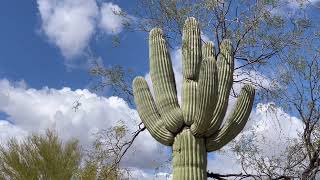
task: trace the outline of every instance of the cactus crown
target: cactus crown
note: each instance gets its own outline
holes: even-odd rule
[[[175,80],[170,56],[164,39],[162,30],[158,28],[151,30],[149,38],[150,54],[150,69],[151,77],[155,98],[153,98],[146,81],[143,77],[136,77],[133,82],[134,97],[139,115],[149,132],[156,140],[165,145],[172,146],[175,136],[185,128],[189,128],[193,136],[201,138],[205,138],[207,152],[218,150],[240,133],[247,121],[253,104],[255,91],[253,87],[249,85],[245,85],[242,89],[233,112],[224,125],[221,126],[223,120],[226,113],[230,91],[233,81],[234,62],[232,45],[230,40],[225,39],[220,45],[220,52],[216,58],[213,42],[209,42],[202,44],[200,34],[199,23],[193,18],[188,18],[185,23],[183,30],[183,43],[182,41],[183,68],[182,106],[178,104]]]

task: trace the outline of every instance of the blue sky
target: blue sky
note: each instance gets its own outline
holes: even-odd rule
[[[87,90],[94,78],[88,73],[90,67],[87,63],[96,58],[103,60],[103,65],[120,65],[133,69],[135,73],[144,76],[148,70],[148,63],[147,33],[133,33],[125,32],[119,23],[119,19],[115,18],[110,23],[107,18],[105,25],[100,25],[99,18],[103,14],[111,19],[108,7],[115,8],[126,8],[132,5],[123,1],[112,4],[108,2],[91,0],[71,1],[55,1],[39,0],[29,1],[12,0],[1,2],[0,11],[1,32],[0,37],[0,83],[1,88],[0,107],[0,141],[4,142],[12,137],[23,137],[30,132],[42,132],[47,128],[56,128],[64,140],[73,137],[79,138],[83,146],[89,146],[89,135],[98,128],[108,128],[119,120],[125,120],[131,131],[135,131],[138,118],[136,112],[132,109],[120,98],[99,97],[93,92]],[[148,159],[143,163],[139,163],[135,160],[126,159],[125,163],[136,169],[138,173],[148,174],[154,171],[154,166],[147,167],[155,160],[152,153],[158,149],[158,145],[146,132],[137,142],[136,149],[143,148],[142,156]],[[75,16],[80,19],[79,24],[72,24],[68,21],[60,21],[64,23],[60,28],[70,32],[69,34],[59,34],[59,28],[51,32],[58,22],[53,20],[57,15],[60,19],[61,14],[65,16]],[[121,43],[115,48],[112,43],[112,35],[120,35]],[[76,114],[72,108],[76,100],[81,100],[82,106]],[[46,19],[45,14],[53,10],[57,12]],[[46,5],[50,6],[51,10],[39,10]],[[90,20],[86,19],[88,14],[96,16]],[[88,31],[88,25],[92,25],[92,32]],[[64,39],[62,43],[57,42],[59,38]],[[77,44],[82,44],[82,48],[78,48]],[[165,160],[165,155],[158,157]],[[116,32],[112,32],[112,28],[116,28]],[[104,4],[106,10],[102,12]],[[77,41],[82,38],[88,40]],[[58,119],[65,119],[58,123]]]
[[[0,78],[6,78],[15,81],[24,80],[30,87],[39,88],[46,86],[53,88],[59,88],[67,86],[73,89],[86,87],[90,82],[92,77],[88,74],[88,68],[81,65],[89,57],[80,56],[67,59],[63,56],[60,50],[46,35],[43,31],[41,18],[36,1],[23,1],[14,0],[10,1],[5,1],[1,2],[0,11],[0,20],[2,23],[0,39],[1,39],[0,46],[1,50],[0,59]],[[89,43],[86,48],[90,49],[92,57],[101,57],[105,65],[112,64],[118,64],[132,68],[137,72],[142,74],[146,73],[148,64],[148,54],[147,48],[146,33],[132,33],[122,32],[121,37],[121,42],[118,47],[114,47],[111,42],[112,36],[98,30],[91,38]],[[66,66],[66,61],[76,66],[70,67]],[[129,6],[130,3],[120,3],[119,6],[125,5],[124,7]]]
[[[0,47],[0,141],[4,141],[11,137],[22,137],[31,132],[41,132],[47,128],[58,128],[62,138],[66,139],[75,136],[86,146],[90,140],[90,133],[102,127],[108,128],[119,120],[123,120],[129,127],[130,131],[135,131],[139,120],[137,112],[122,99],[118,97],[110,97],[110,92],[100,96],[92,91],[87,91],[94,78],[88,73],[90,61],[94,59],[101,59],[104,65],[121,65],[134,70],[135,74],[148,77],[149,66],[147,33],[141,32],[128,32],[120,25],[123,19],[114,16],[110,9],[121,9],[129,13],[135,1],[122,1],[118,0],[113,2],[98,0],[36,0],[30,1],[10,0],[0,2],[0,20],[1,24]],[[128,158],[123,162],[128,166],[134,169],[137,174],[148,179],[152,176],[156,167],[168,159],[168,152],[156,142],[152,138],[148,133],[144,132],[137,140],[133,149],[137,152],[129,152]],[[268,119],[265,115],[268,104],[262,104],[260,108],[256,108],[252,115],[253,119],[248,126],[258,129],[261,134],[271,133],[269,140],[275,144],[278,138],[272,130],[276,128],[266,123]],[[227,153],[220,155],[210,155],[209,168],[220,172],[241,171],[234,154]],[[289,123],[282,124],[286,131],[292,130],[298,130],[302,127],[298,120],[293,116]],[[172,56],[175,72],[181,70],[179,51],[173,51]],[[112,40],[112,35],[119,35],[121,41],[118,47],[113,47]],[[72,108],[73,104],[77,99],[83,104],[76,113]],[[282,115],[286,118],[291,116],[279,109],[276,113]],[[176,74],[177,79],[181,78],[181,72]],[[171,168],[160,171],[168,173]],[[231,105],[235,103],[233,98]]]

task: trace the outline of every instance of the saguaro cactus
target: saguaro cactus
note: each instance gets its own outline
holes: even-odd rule
[[[183,58],[183,76],[182,103],[181,108],[178,103],[175,80],[169,53],[161,30],[157,28],[153,29],[150,33],[149,39],[150,51],[150,66],[151,78],[155,97],[153,98],[146,81],[143,77],[136,77],[133,82],[134,96],[138,112],[147,129],[154,138],[161,143],[168,146],[173,146],[173,180],[202,180],[207,178],[206,170],[207,168],[207,153],[213,151],[218,150],[238,135],[245,125],[253,105],[255,91],[253,87],[249,85],[245,85],[242,89],[233,112],[222,127],[221,125],[226,113],[230,91],[233,81],[233,75],[234,63],[232,45],[229,40],[223,40],[220,46],[220,52],[216,58],[213,43],[211,42],[206,43],[202,46],[198,22],[193,18],[188,18],[185,23],[183,30],[183,44],[182,48]]]

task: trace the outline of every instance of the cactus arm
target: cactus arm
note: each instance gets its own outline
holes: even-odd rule
[[[134,99],[137,106],[137,110],[141,119],[150,133],[156,140],[165,145],[169,146],[173,144],[174,137],[172,133],[166,129],[164,125],[160,115],[157,109],[147,83],[144,78],[140,77],[136,77],[133,82],[133,87]]]
[[[206,42],[202,47],[202,58],[205,59],[209,57],[215,57],[215,52],[214,45],[212,41],[208,41],[210,42]]]
[[[197,101],[197,82],[192,80],[187,79],[183,79],[182,92],[182,105],[181,110],[182,108],[184,119],[184,121],[187,126],[191,126],[193,122],[196,117],[197,110],[198,110],[196,105]]]
[[[237,101],[236,106],[233,112],[231,117],[228,119],[226,124],[218,131],[210,137],[209,136],[206,140],[206,144],[207,152],[215,151],[221,148],[233,139],[241,132],[245,125],[248,119],[253,106],[255,91],[253,87],[249,85],[245,85],[242,89],[240,95],[240,96]]]
[[[154,28],[156,29],[151,30],[149,37],[150,55],[150,69],[152,82],[155,94],[156,104],[164,121],[166,128],[173,133],[175,133],[179,131],[183,125],[183,115],[178,104],[176,88],[173,70],[168,50],[167,49],[165,39],[164,41],[162,30],[158,28]]]
[[[197,80],[199,72],[199,67],[202,59],[201,48],[201,39],[199,25],[195,18],[188,18],[185,22],[183,29],[182,55],[183,56],[182,60],[183,70],[183,78],[182,101],[182,109],[184,117],[185,125],[190,126],[196,117],[197,107],[197,100],[196,96],[197,92]]]
[[[186,20],[183,29],[183,40],[182,44],[183,62],[183,76],[185,79],[196,80],[199,72],[199,68],[202,58],[201,60],[202,55],[201,46],[201,40],[199,24],[198,23],[195,19],[191,17]]]
[[[219,129],[221,124],[223,120],[227,109],[230,91],[233,81],[233,73],[234,67],[233,50],[232,45],[230,40],[226,39],[221,43],[220,48],[220,53],[218,56],[217,64],[218,72],[218,83],[219,81],[218,90],[218,96],[217,103],[213,112],[213,117],[211,121],[208,129],[206,133],[206,137],[210,136]]]
[[[200,69],[198,84],[199,87],[197,93],[198,91],[197,97],[199,98],[198,111],[198,116],[195,120],[191,127],[191,131],[194,135],[201,136],[203,132],[207,129],[210,123],[212,116],[210,116],[212,109],[214,109],[217,91],[218,86],[216,64],[215,59],[212,59],[215,55],[214,46],[213,42],[209,41],[211,42],[204,43],[202,47],[202,58],[205,59],[211,58],[212,63],[211,65],[216,67],[212,67],[208,66],[204,69],[203,62]],[[205,91],[207,86],[212,88],[208,91]],[[208,100],[210,101],[205,101]],[[203,104],[206,103],[208,104]]]
[[[198,84],[197,98],[198,100],[198,115],[191,127],[191,131],[193,135],[198,136],[198,137],[203,135],[207,130],[213,115],[212,112],[216,104],[217,84],[216,65],[214,57],[209,57],[205,60],[203,60],[200,69]]]

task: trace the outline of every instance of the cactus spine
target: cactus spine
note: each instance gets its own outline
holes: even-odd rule
[[[230,91],[232,85],[234,64],[232,45],[229,40],[223,40],[220,46],[220,52],[216,61],[213,42],[205,43],[202,47],[199,26],[195,18],[188,18],[185,23],[183,31],[183,44],[182,48],[183,58],[183,73],[182,106],[180,107],[178,103],[175,81],[170,56],[161,30],[156,28],[151,31],[149,36],[150,56],[150,70],[152,83],[154,90],[155,100],[152,95],[146,81],[143,77],[135,77],[133,84],[134,96],[139,115],[149,132],[156,140],[165,145],[169,146],[173,146],[173,180],[202,180],[207,179],[206,171],[207,169],[207,153],[220,149],[238,135],[246,124],[253,105],[255,91],[253,87],[249,85],[245,85],[242,89],[233,112],[225,124],[221,126],[223,120],[226,113]]]

